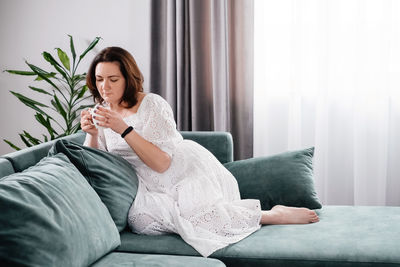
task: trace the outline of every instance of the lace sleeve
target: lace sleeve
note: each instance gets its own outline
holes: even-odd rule
[[[146,106],[145,113],[145,121],[143,129],[143,138],[159,147],[162,150],[167,153],[171,156],[176,147],[177,143],[183,139],[179,132],[177,131],[175,122],[172,110],[169,104],[161,97],[157,95],[152,94]]]
[[[98,144],[98,149],[105,151],[109,151],[107,149],[106,142],[104,134],[104,130],[103,129],[99,129]],[[85,140],[83,144],[84,146],[88,146],[89,140],[89,136],[90,135],[86,134]]]

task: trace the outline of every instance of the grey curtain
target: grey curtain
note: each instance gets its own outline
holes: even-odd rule
[[[197,130],[228,131],[232,133],[234,143],[235,159],[241,159],[253,157],[253,0],[152,0],[151,13],[151,54],[150,77],[150,91],[161,95],[170,103],[173,108],[179,130]]]

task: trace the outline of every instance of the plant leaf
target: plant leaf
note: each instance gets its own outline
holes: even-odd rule
[[[51,126],[50,117],[47,117],[46,122],[47,120],[47,123]],[[52,131],[54,134],[58,135],[57,131],[51,127]],[[54,136],[52,136],[52,139],[54,139]]]
[[[37,88],[32,86],[28,86],[29,88],[37,92],[49,95],[53,95],[52,94],[48,92],[43,89]]]
[[[61,103],[56,95],[53,96],[54,100],[51,101],[51,102],[53,105],[66,121],[67,121],[67,115],[65,110]]]
[[[23,134],[19,134],[19,135],[21,139],[27,147],[31,147],[33,145],[29,142],[28,141],[24,136]]]
[[[46,128],[50,135],[51,139],[55,138],[54,137],[54,133],[56,133],[57,134],[53,128],[52,127],[49,118],[45,119],[42,114],[38,113],[36,113],[35,116],[36,120]]]
[[[84,85],[78,95],[76,99],[78,99],[82,98],[87,91],[88,90],[88,86],[86,85]]]
[[[58,56],[63,65],[66,69],[70,71],[70,60],[68,56],[64,51],[59,48],[57,48]]]
[[[74,125],[71,129],[71,133],[75,133],[81,129],[81,126],[79,121],[78,123]]]
[[[30,104],[39,106],[44,107],[49,107],[46,105],[41,103],[27,97],[21,94],[11,91],[10,91],[13,95],[17,97],[19,100],[25,104],[27,103]]]
[[[94,107],[94,104],[89,104],[91,105],[82,105],[77,108],[76,111],[80,111],[78,110],[89,108],[89,107],[92,108]]]
[[[9,146],[18,151],[22,149],[18,147],[8,140],[4,139],[2,140],[7,143]]]
[[[17,97],[22,103],[38,112],[47,116],[51,118],[52,119],[47,113],[38,107],[36,106],[39,106],[49,108],[47,105],[43,104],[29,98],[24,96],[24,95],[11,91],[10,91],[13,95]]]
[[[25,137],[27,137],[29,142],[33,144],[34,145],[40,144],[42,142],[39,139],[35,138],[26,131],[24,129],[23,133],[24,132]]]
[[[76,54],[74,45],[73,38],[71,35],[67,35],[70,37],[70,48],[73,59],[73,65],[75,65]]]
[[[57,73],[51,72],[47,74],[42,74],[48,78],[53,78],[57,75],[55,74]],[[42,81],[43,79],[41,77],[37,76],[38,77],[34,80],[37,81]],[[35,75],[37,75],[36,73]]]
[[[96,37],[91,43],[88,47],[80,56],[80,60],[91,50],[94,48],[101,38],[102,37]]]
[[[31,76],[38,75],[34,72],[27,71],[11,70],[4,70],[7,72],[11,74],[14,74],[27,76]]]
[[[72,78],[73,86],[74,86],[85,80],[86,80],[86,75],[74,75]]]
[[[69,82],[69,78],[67,73],[62,69],[60,64],[53,58],[51,54],[45,51],[42,54],[45,60],[49,62],[52,66],[53,65],[56,70],[64,77],[67,82]]]
[[[34,72],[41,78],[50,84],[59,91],[61,90],[47,77],[47,75],[51,74],[47,72],[36,66],[31,64],[26,61],[26,63],[32,70]]]

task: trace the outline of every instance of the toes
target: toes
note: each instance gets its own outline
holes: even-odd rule
[[[312,217],[310,221],[314,223],[319,221],[319,217],[317,216],[313,216],[315,217]]]

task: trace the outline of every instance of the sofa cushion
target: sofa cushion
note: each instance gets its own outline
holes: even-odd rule
[[[87,266],[112,250],[120,244],[119,233],[107,209],[85,179],[65,155],[59,154],[55,156],[43,158],[37,165],[24,171],[0,179],[0,266]]]
[[[48,142],[43,143],[17,151],[5,155],[3,156],[11,162],[15,172],[20,172],[34,165],[39,162],[42,158],[47,156],[49,150],[53,145],[57,141],[53,140]],[[80,131],[80,132],[63,137],[63,139],[80,143],[83,143],[85,136],[84,132]]]
[[[48,154],[54,154],[60,152],[65,154],[69,159],[78,169],[97,193],[102,201],[107,207],[119,231],[122,231],[127,225],[127,220],[129,209],[136,195],[138,184],[138,179],[135,171],[131,165],[126,160],[121,157],[101,150],[88,147],[66,140],[58,140]]]
[[[226,265],[219,260],[199,257],[180,256],[162,255],[139,254],[129,253],[123,253],[113,252],[102,258],[97,262],[92,265],[92,267],[119,267],[123,266],[158,267],[172,267],[170,266],[179,267],[223,267]]]
[[[301,150],[283,153],[268,157],[261,157],[242,160],[224,164],[225,167],[234,175],[238,182],[242,199],[259,199],[263,210],[268,210],[277,204],[298,207],[306,207],[312,209],[319,209],[321,206],[314,187],[312,163],[314,148],[310,148]]]
[[[399,244],[400,236],[400,207],[326,206],[317,211],[321,221],[313,224],[295,225],[267,225],[239,242],[214,252],[210,257],[219,259],[229,266],[332,266],[336,267],[363,266],[400,266],[400,248]],[[139,235],[125,231],[121,235],[121,245],[116,250],[125,252],[188,255],[194,256],[199,254],[178,236],[173,234],[158,236],[151,236]]]
[[[10,161],[6,159],[2,158],[0,158],[0,178],[14,173],[14,170]]]
[[[183,138],[186,139],[192,140],[198,143],[210,151],[221,163],[225,163],[233,161],[233,142],[231,134],[228,132],[222,132],[200,131],[181,131]]]

